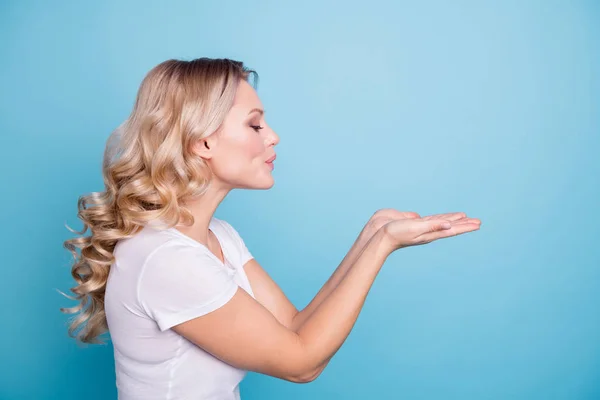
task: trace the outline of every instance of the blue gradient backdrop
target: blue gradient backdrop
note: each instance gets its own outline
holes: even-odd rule
[[[71,287],[70,256],[61,243],[70,236],[63,224],[81,228],[75,212],[78,195],[103,189],[99,166],[106,137],[129,114],[139,82],[150,68],[167,58],[228,57],[241,60],[261,74],[258,88],[269,122],[281,137],[271,191],[233,191],[216,213],[239,229],[251,251],[299,308],[307,304],[337,265],[372,212],[385,206],[428,214],[461,210],[484,221],[479,232],[393,253],[373,287],[353,332],[319,379],[304,386],[252,373],[242,383],[243,399],[600,399],[600,247],[598,243],[600,183],[600,3],[596,1],[459,1],[280,2],[110,1],[98,2],[3,1],[0,7],[0,108],[3,250],[0,321],[0,399],[116,399],[112,346],[79,347],[66,333],[66,317],[57,309],[75,304],[56,292]]]

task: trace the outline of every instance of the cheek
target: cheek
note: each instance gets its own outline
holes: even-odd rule
[[[223,148],[219,155],[219,159],[215,166],[218,170],[220,175],[224,178],[229,179],[243,175],[248,172],[252,165],[262,165],[266,156],[264,142],[257,133],[256,136],[249,135],[230,142],[227,148]]]
[[[251,159],[264,156],[265,150],[263,139],[257,134],[255,137],[251,137],[247,142],[244,147],[246,148],[248,156]]]

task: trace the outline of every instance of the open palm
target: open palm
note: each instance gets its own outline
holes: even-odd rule
[[[469,219],[464,212],[455,212],[440,214],[438,214],[422,217],[416,212],[406,211],[401,211],[390,208],[384,208],[376,211],[370,219],[367,225],[370,231],[375,232],[388,223],[396,220],[415,219],[421,219],[427,221],[438,219],[442,219],[454,222],[455,224],[468,222]]]
[[[474,231],[479,229],[481,224],[480,220],[476,218],[470,218],[463,212],[453,212],[455,213],[436,214],[423,217],[397,218],[389,221],[382,227],[387,235],[392,241],[395,247],[398,248],[426,244],[438,239],[454,236]]]

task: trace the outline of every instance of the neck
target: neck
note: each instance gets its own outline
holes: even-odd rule
[[[219,205],[230,191],[230,188],[225,188],[213,180],[205,193],[197,198],[188,200],[184,205],[192,214],[194,218],[194,224],[189,226],[181,225],[177,225],[176,228],[183,233],[203,243],[208,243],[208,234],[210,221]]]

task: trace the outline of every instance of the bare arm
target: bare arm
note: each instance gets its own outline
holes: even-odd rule
[[[297,382],[308,382],[316,378],[324,365],[342,345],[355,323],[370,289],[380,269],[390,253],[399,248],[428,243],[435,240],[477,230],[480,224],[479,220],[465,217],[456,219],[443,219],[395,220],[386,224],[371,237],[352,265],[337,285],[320,303],[296,331],[286,327],[266,308],[240,288],[229,302],[212,312],[177,325],[172,329],[218,358],[234,366]]]
[[[297,330],[299,336],[304,340],[311,358],[310,363],[312,367],[312,380],[318,375],[344,342],[352,329],[364,304],[366,297],[377,275],[393,248],[384,235],[383,231],[378,231],[357,254],[353,262],[341,279],[314,309]]]
[[[256,299],[276,317],[278,321],[293,331],[297,331],[321,303],[337,286],[352,266],[372,236],[384,225],[394,219],[401,219],[418,218],[419,214],[410,211],[406,212],[388,208],[384,208],[376,211],[365,225],[349,250],[333,273],[306,307],[299,312],[279,287],[255,259],[248,261],[244,267],[246,273],[249,279]],[[462,217],[464,213],[452,213],[435,216],[453,219]]]
[[[239,290],[229,302],[220,308],[210,313],[175,326],[172,329],[220,359],[236,367],[254,371],[296,382],[308,382],[315,378],[320,370],[320,366],[334,355],[343,343],[354,325],[368,293],[385,260],[392,250],[386,240],[383,232],[378,232],[371,239],[356,259],[353,268],[349,269],[334,291],[329,294],[314,310],[311,315],[296,332],[280,323],[270,311],[250,296],[243,290]]]
[[[250,282],[255,298],[274,315],[279,322],[291,330],[296,331],[318,306],[335,288],[345,275],[360,253],[363,251],[368,239],[364,232],[356,239],[348,253],[345,256],[334,272],[320,289],[316,295],[306,307],[300,311],[293,305],[282,290],[259,263],[256,259],[249,260],[244,266],[245,272]]]
[[[254,296],[258,302],[268,309],[279,322],[287,328],[296,332],[318,307],[338,285],[359,256],[364,250],[366,245],[373,234],[387,219],[382,221],[380,217],[382,212],[388,212],[392,211],[384,209],[375,214],[363,229],[344,258],[330,277],[307,306],[299,312],[277,284],[254,258],[250,260],[243,266],[252,288]],[[311,380],[317,377],[326,367],[331,358],[331,356],[321,363],[310,378]]]
[[[296,313],[292,319],[291,326],[292,330],[297,331],[317,308],[329,295],[335,289],[345,276],[348,271],[360,255],[365,249],[367,241],[361,234],[355,241],[350,249],[334,272],[318,292],[308,305],[299,312]]]

